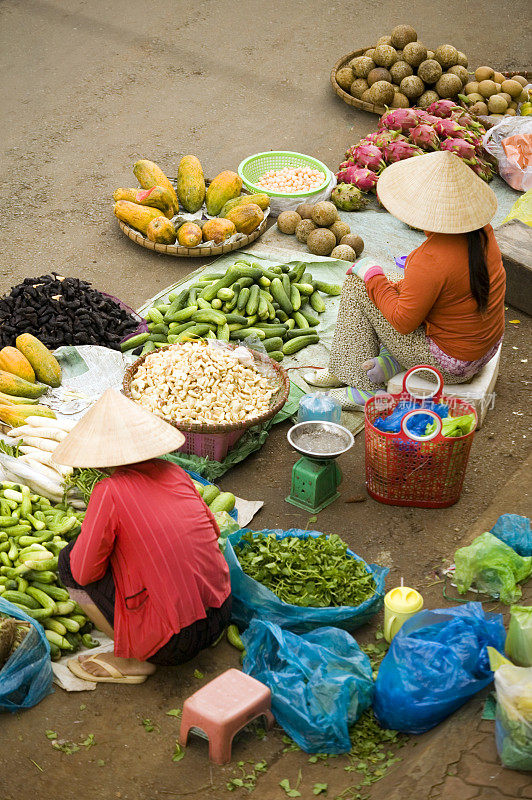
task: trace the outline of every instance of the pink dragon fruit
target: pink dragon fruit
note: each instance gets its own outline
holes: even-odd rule
[[[434,129],[429,124],[420,124],[409,131],[409,138],[411,142],[425,150],[436,150],[440,149],[440,141]]]
[[[373,143],[382,149],[388,144],[393,141],[406,141],[406,137],[398,131],[394,131],[386,129],[383,129],[377,133]]]
[[[439,119],[434,125],[434,130],[440,138],[462,138],[467,139],[469,136],[469,132],[455,121],[448,118]]]
[[[464,159],[468,163],[467,159],[473,159],[476,155],[475,145],[463,139],[457,138],[447,138],[441,145],[441,150],[445,150],[454,153]]]
[[[393,141],[385,147],[385,160],[390,164],[415,156],[423,154],[423,150],[408,141]]]
[[[358,167],[366,167],[376,172],[380,170],[385,166],[385,162],[383,160],[383,154],[380,148],[373,144],[360,144],[356,150],[355,162]]]
[[[422,109],[416,109],[419,119],[419,123],[422,124],[434,125],[438,121],[439,117],[433,115]]]
[[[466,162],[473,170],[477,175],[487,182],[491,181],[493,177],[493,171],[491,165],[482,159],[476,157]]]
[[[374,172],[366,168],[362,168],[351,165],[336,175],[339,184],[341,182],[355,185],[359,189],[362,191],[372,191],[376,185],[378,180],[378,175]]]
[[[471,131],[479,131],[484,128],[479,122],[475,120],[466,112],[462,110],[461,112],[455,111],[450,115],[450,119],[454,119],[457,123]]]
[[[430,114],[440,118],[448,118],[453,111],[464,111],[455,102],[449,99],[441,99],[428,106],[427,111]]]
[[[375,143],[376,140],[379,135],[379,132],[371,132],[362,139],[360,140],[359,144],[362,143]]]
[[[417,125],[419,120],[417,110],[413,108],[398,108],[390,111],[383,115],[379,122],[379,130],[386,129],[399,131],[406,134],[409,130]]]

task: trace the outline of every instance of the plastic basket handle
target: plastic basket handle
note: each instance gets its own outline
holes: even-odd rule
[[[426,442],[430,441],[439,435],[442,429],[442,420],[436,413],[428,409],[416,409],[404,415],[401,422],[401,430],[404,435],[410,439],[417,442]],[[408,430],[407,426],[407,422],[414,417],[421,414],[425,416],[429,416],[433,418],[436,423],[436,427],[435,431],[427,435],[421,435],[415,434]]]
[[[438,399],[441,395],[443,387],[443,377],[437,369],[428,365],[419,365],[408,370],[404,376],[402,390],[410,395],[411,398],[421,401],[429,399]],[[433,392],[429,393],[424,393],[420,395],[416,395],[408,389],[408,382],[411,376],[420,371],[427,371],[436,377],[437,381],[437,385]]]

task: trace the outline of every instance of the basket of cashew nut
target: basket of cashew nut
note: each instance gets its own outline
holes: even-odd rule
[[[180,451],[220,461],[248,428],[265,423],[284,406],[289,394],[289,380],[286,371],[276,362],[263,353],[230,343],[213,340],[194,340],[163,347],[140,358],[126,371],[123,382],[124,394],[177,428],[185,435],[186,441]]]

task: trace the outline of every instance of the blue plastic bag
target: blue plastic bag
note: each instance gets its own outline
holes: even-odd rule
[[[369,565],[349,549],[347,553],[354,558],[364,563],[368,572],[372,574],[376,584],[375,594],[357,607],[342,606],[322,608],[302,607],[285,603],[271,591],[243,572],[233,548],[248,530],[243,529],[229,535],[224,555],[229,566],[232,597],[232,618],[242,628],[246,627],[254,617],[268,620],[294,632],[301,633],[323,626],[333,626],[351,631],[368,622],[383,606],[385,576],[389,569],[373,564]],[[292,529],[285,531],[268,529],[256,533],[268,535],[275,534],[278,539],[289,537],[306,538],[324,536],[321,532]]]
[[[422,402],[410,401],[400,401],[391,414],[385,417],[377,417],[372,425],[381,431],[391,433],[398,433],[401,429],[401,423],[404,416],[412,410],[427,409],[432,411],[443,419],[447,417],[449,412],[447,405],[435,403],[429,399]],[[415,435],[424,435],[427,425],[433,422],[433,417],[426,415],[418,415],[410,420],[407,424],[408,430]]]
[[[524,557],[528,557],[532,556],[532,532],[529,518],[515,514],[506,513],[500,516],[490,532],[499,539],[515,550],[520,555]]]
[[[272,711],[277,721],[289,735],[305,752],[342,753],[350,750],[349,728],[371,704],[373,689],[372,669],[368,656],[364,654],[354,639],[346,631],[327,627],[298,636],[268,621],[254,619],[242,637],[247,650],[243,665],[244,671],[269,687],[272,693]]]
[[[375,687],[374,710],[378,721],[383,727],[414,734],[422,733],[437,725],[493,680],[493,673],[490,668],[487,645],[501,651],[504,646],[505,631],[501,614],[485,614],[480,603],[471,602],[459,607],[422,611],[406,621],[393,639],[390,647],[380,666]]]
[[[0,710],[15,712],[21,709],[34,706],[52,691],[53,674],[50,657],[50,647],[41,625],[18,608],[0,597],[0,613],[21,620],[31,623],[31,628],[22,642],[0,670]]]
[[[196,472],[185,469],[183,470],[194,480],[204,486],[209,485],[214,485]],[[236,521],[238,521],[238,513],[236,507],[230,512],[228,512],[231,517]]]

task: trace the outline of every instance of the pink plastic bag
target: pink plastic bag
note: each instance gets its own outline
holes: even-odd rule
[[[483,143],[486,150],[497,159],[500,176],[512,187],[519,191],[526,191],[532,188],[532,117],[514,117],[510,116],[505,118],[486,133],[483,138]]]

